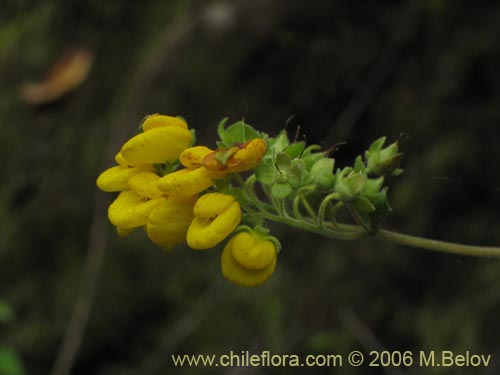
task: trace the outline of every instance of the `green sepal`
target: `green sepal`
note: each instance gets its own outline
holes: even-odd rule
[[[352,204],[353,207],[359,211],[368,213],[376,210],[375,206],[371,203],[369,199],[363,196],[359,196]]]
[[[335,179],[333,172],[335,162],[334,159],[330,158],[323,157],[315,162],[311,168],[310,172],[313,177],[320,188],[324,189],[328,189],[332,187],[334,183]]]
[[[363,212],[359,212],[362,217],[369,225],[370,229],[373,234],[377,233],[381,225],[385,219],[392,211],[387,198],[387,188],[384,188],[377,194],[369,198],[371,202],[374,205],[375,209],[373,212],[367,213]]]
[[[274,183],[276,179],[276,176],[278,172],[275,166],[274,165],[270,165],[266,163],[261,163],[256,167],[255,172],[256,180],[265,185],[269,185]]]
[[[299,160],[293,160],[290,168],[288,178],[289,176],[289,183],[293,188],[297,188],[301,186],[303,179],[304,164],[302,160],[298,159]]]
[[[291,162],[291,158],[287,153],[283,152],[279,152],[276,156],[276,166],[279,171],[286,171],[290,168]]]
[[[276,154],[277,153],[282,151],[286,149],[289,145],[290,144],[287,133],[284,129],[275,137],[270,139],[269,142],[269,150],[274,150]]]
[[[227,118],[219,123],[218,130],[219,137],[226,147],[231,147],[237,144],[242,144],[259,137],[259,133],[251,126],[247,124],[243,121],[239,121],[231,125],[225,130],[225,125]]]
[[[355,160],[354,169],[355,172],[359,172],[366,173],[366,167],[364,163],[361,155],[358,155]]]
[[[285,199],[292,191],[293,190],[289,184],[290,183],[275,183],[272,187],[271,192],[272,196],[276,199]]]
[[[304,150],[305,146],[305,142],[301,141],[300,142],[296,142],[291,144],[283,150],[293,159],[299,157]]]

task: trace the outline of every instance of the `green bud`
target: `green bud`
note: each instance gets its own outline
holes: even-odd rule
[[[374,173],[380,176],[388,174],[392,174],[397,175],[403,172],[398,168],[404,155],[398,151],[398,142],[395,142],[384,148],[383,147],[387,137],[382,137],[373,142],[368,151],[366,151],[365,156],[367,163],[368,172]]]
[[[335,183],[334,190],[341,195],[340,199],[344,201],[351,201],[359,196],[363,189],[366,182],[366,177],[364,174],[352,171],[352,168],[344,168],[337,176]]]
[[[335,179],[333,174],[334,164],[335,163],[334,159],[323,157],[315,162],[311,168],[311,174],[314,178],[319,187],[323,189],[328,189],[332,187],[334,183]]]

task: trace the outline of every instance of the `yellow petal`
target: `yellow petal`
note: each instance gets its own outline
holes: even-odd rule
[[[202,146],[191,147],[186,149],[181,153],[180,157],[180,161],[183,166],[187,168],[197,168],[203,165],[203,159],[209,154],[215,152],[208,147]]]
[[[136,229],[137,228],[123,228],[117,227],[116,229],[118,234],[120,237],[124,237],[128,235]]]
[[[267,148],[267,144],[265,140],[260,138],[256,138],[246,143],[243,148],[239,150],[229,159],[227,163],[228,169],[234,172],[240,172],[248,170],[255,168],[262,159],[266,152]]]
[[[160,178],[157,174],[151,172],[143,171],[131,177],[128,182],[130,189],[134,191],[143,197],[150,198],[156,198],[161,196],[165,193],[158,189],[157,185]]]
[[[194,249],[207,249],[215,246],[222,241],[234,230],[241,220],[241,209],[239,203],[234,200],[227,205],[227,199],[202,199],[211,195],[225,195],[218,193],[213,193],[205,195],[199,199],[194,208],[194,213],[195,217],[189,227],[187,235],[187,242],[190,247]],[[217,204],[219,201],[220,205]]]
[[[206,168],[211,171],[239,172],[246,171],[255,168],[262,159],[266,152],[267,148],[267,144],[265,140],[260,138],[256,138],[244,144],[238,144],[228,149],[219,149],[211,153],[208,153],[203,159],[202,165]],[[227,160],[224,165],[216,155],[220,152]]]
[[[142,128],[145,132],[158,127],[175,126],[180,127],[184,129],[188,129],[187,123],[181,118],[164,115],[156,114],[147,116],[143,121]]]
[[[247,232],[240,232],[233,237],[232,242],[232,254],[236,262],[246,268],[256,270],[264,269],[272,263],[276,255],[276,249],[274,244],[269,241],[259,239]]]
[[[193,218],[193,207],[198,197],[194,196],[186,199],[174,199],[170,198],[154,208],[149,216],[147,226],[147,233],[152,242],[168,249],[168,248],[186,241],[186,234],[189,226]]]
[[[115,161],[118,165],[127,166],[128,166],[128,162],[124,159],[121,153],[122,152],[118,152],[115,156]]]
[[[149,199],[142,197],[134,191],[129,190],[121,192],[108,208],[108,217],[111,223],[120,228],[127,229],[138,227],[146,225],[149,215],[154,208],[165,200],[164,196],[153,199]]]
[[[203,218],[213,218],[219,215],[224,213],[235,200],[234,196],[221,193],[210,193],[204,195],[198,199],[194,208],[194,212],[195,216]]]
[[[222,253],[221,260],[221,267],[224,277],[230,281],[238,285],[248,287],[254,287],[262,284],[274,273],[277,261],[277,257],[276,252],[270,264],[265,268],[258,270],[246,268],[237,262],[233,255],[234,247],[234,241],[235,237],[233,237],[226,245]]]
[[[154,128],[146,132],[138,134],[126,142],[121,149],[121,153],[124,159],[131,165],[136,166],[142,164],[151,164],[158,163],[173,162],[179,158],[180,154],[190,143],[192,139],[191,133],[187,130],[181,127],[175,126],[163,126]]]
[[[165,193],[174,196],[185,197],[197,194],[213,185],[213,181],[209,176],[209,172],[204,168],[198,168],[194,169],[182,169],[164,176],[158,181],[158,188]]]
[[[120,165],[109,168],[101,173],[98,177],[96,183],[99,189],[108,192],[115,192],[125,190],[129,190],[129,186],[128,182],[131,177],[141,172],[141,169],[135,168],[130,168],[126,166]]]

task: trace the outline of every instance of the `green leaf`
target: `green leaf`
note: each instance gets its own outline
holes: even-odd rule
[[[22,363],[19,357],[15,352],[8,348],[2,346],[0,349],[0,375],[23,375],[24,371]]]
[[[275,166],[274,165],[270,165],[263,163],[261,163],[256,167],[255,172],[256,180],[265,185],[269,185],[274,183],[276,179],[277,171]]]
[[[271,192],[273,197],[277,199],[283,199],[287,197],[292,191],[292,190],[291,186],[287,183],[275,183],[272,187],[272,188]]]

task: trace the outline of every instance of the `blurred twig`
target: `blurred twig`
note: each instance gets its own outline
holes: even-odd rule
[[[380,342],[366,324],[364,324],[354,311],[350,308],[341,308],[338,312],[338,316],[344,325],[357,339],[360,344],[366,352],[374,351],[381,352],[387,350],[384,345]],[[383,369],[387,374],[396,375],[405,375],[407,372],[395,367],[387,367]]]
[[[210,312],[219,301],[228,285],[227,281],[218,277],[206,290],[204,294],[198,299],[197,303],[178,320],[173,326],[168,329],[168,334],[164,335],[163,339],[149,355],[145,359],[141,368],[141,373],[148,374],[154,374],[164,370],[170,358],[168,353],[171,353],[208,317]]]
[[[396,67],[398,62],[403,48],[411,37],[417,25],[418,16],[422,7],[421,1],[411,0],[396,24],[394,29],[391,33],[392,36],[382,48],[378,57],[369,71],[365,79],[359,84],[352,97],[326,136],[326,140],[330,142],[334,139],[345,139],[367,109],[383,85]]]
[[[128,134],[128,128],[121,125],[137,115],[142,103],[141,99],[170,56],[175,55],[171,53],[182,39],[191,31],[198,18],[191,15],[178,18],[164,29],[163,33],[147,47],[140,64],[131,80],[126,80],[126,87],[118,90],[116,100],[110,112],[111,124],[109,128],[110,134],[101,168],[103,170]],[[54,366],[52,370],[52,375],[68,375],[71,371],[82,341],[94,303],[98,284],[102,268],[107,241],[108,226],[106,218],[106,208],[109,202],[105,195],[96,191],[92,219],[87,247],[87,255],[81,281],[80,290],[60,348],[57,354]]]

